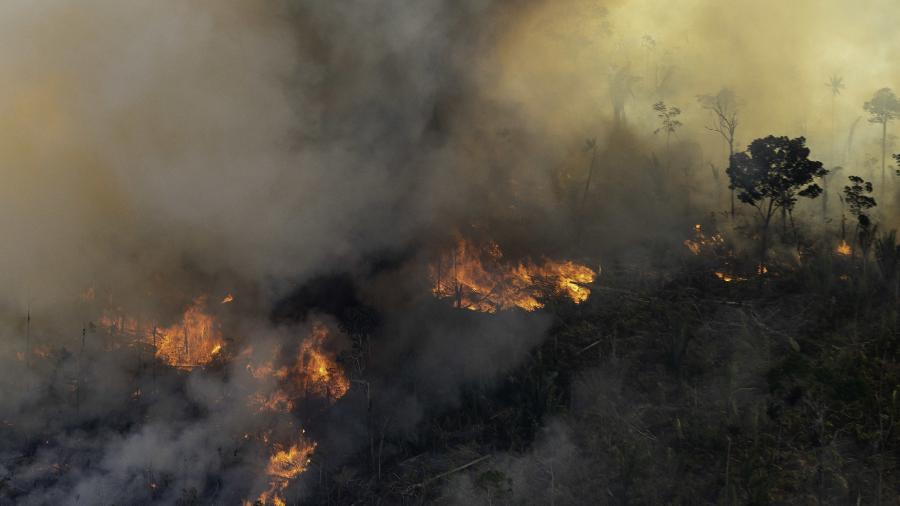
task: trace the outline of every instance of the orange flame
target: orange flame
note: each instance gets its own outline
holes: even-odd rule
[[[699,255],[706,250],[724,246],[725,241],[721,234],[717,232],[710,237],[706,237],[700,224],[694,224],[694,239],[686,239],[683,243],[693,255]]]
[[[547,259],[541,264],[536,264],[528,260],[511,265],[503,260],[503,254],[499,246],[492,242],[481,248],[461,237],[455,249],[430,266],[430,279],[433,284],[432,293],[439,298],[453,298],[457,307],[491,313],[516,306],[529,312],[541,308],[544,304],[538,300],[541,295],[548,292],[564,295],[576,303],[584,302],[590,295],[590,289],[586,286],[595,280],[597,274],[588,267],[570,261],[558,262]]]
[[[341,366],[337,363],[333,354],[327,351],[326,342],[329,336],[329,330],[323,323],[315,322],[307,338],[301,343],[293,363],[276,368],[271,361],[267,361],[258,366],[247,364],[246,368],[251,375],[258,380],[273,378],[279,380],[276,389],[268,393],[258,392],[250,396],[249,403],[261,411],[267,410],[279,412],[290,412],[293,408],[295,399],[313,396],[322,397],[332,402],[344,396],[349,389],[350,383]]]
[[[734,281],[744,281],[747,279],[742,277],[730,274],[723,272],[718,271],[714,273],[715,276],[724,282],[728,283]]]
[[[850,245],[846,241],[842,239],[838,245],[835,250],[838,255],[845,256],[850,256],[852,253],[852,249]]]
[[[226,304],[232,302],[234,299],[233,295],[229,293],[221,300],[221,304]]]
[[[155,347],[156,356],[168,364],[175,367],[189,368],[208,364],[221,350],[223,341],[220,329],[213,316],[205,312],[206,298],[201,296],[196,298],[183,314],[181,321],[167,327],[160,327],[155,322],[141,321],[136,318],[124,315],[110,316],[110,312],[104,312],[98,323],[110,332],[134,337]]]
[[[266,471],[270,478],[269,487],[260,494],[254,503],[243,501],[244,506],[257,505],[265,505],[282,506],[286,504],[281,495],[288,486],[292,480],[307,470],[317,444],[307,438],[302,433],[297,442],[285,448],[280,445],[274,445],[275,452],[270,456]]]

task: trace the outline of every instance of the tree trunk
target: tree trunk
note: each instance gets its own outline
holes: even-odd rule
[[[735,214],[735,191],[732,186],[730,189],[730,213],[733,221]],[[729,158],[727,167],[730,167],[731,162],[734,152],[734,141],[733,134],[729,140]]]
[[[883,123],[882,146],[882,156],[881,189],[881,196],[884,197],[885,185],[885,177],[886,167],[885,163],[886,153],[886,132],[887,120],[885,119]]]

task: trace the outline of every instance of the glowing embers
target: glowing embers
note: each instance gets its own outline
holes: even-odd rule
[[[293,410],[297,399],[318,398],[333,402],[346,394],[350,385],[342,367],[337,363],[335,354],[328,349],[329,329],[323,324],[318,322],[313,324],[309,334],[300,344],[295,352],[288,354],[287,362],[276,367],[274,363],[281,351],[277,348],[272,350],[273,357],[257,365],[251,362],[246,365],[246,369],[254,378],[262,383],[260,388],[249,399],[250,405],[261,411],[289,412]]]
[[[846,241],[842,239],[835,249],[836,253],[841,256],[852,256],[852,247]]]
[[[539,264],[528,259],[515,263],[506,261],[499,246],[491,241],[482,246],[461,237],[454,249],[441,255],[439,259],[430,266],[429,273],[433,294],[439,298],[451,299],[456,307],[490,313],[515,307],[531,312],[544,306],[540,299],[543,295],[552,293],[564,296],[576,303],[584,302],[590,296],[590,290],[587,286],[595,280],[597,274],[588,267],[569,261],[561,262],[545,259]]]
[[[184,311],[180,320],[169,326],[160,325],[155,321],[141,319],[123,314],[119,311],[105,310],[99,320],[99,325],[111,333],[131,337],[153,346],[157,357],[173,367],[190,368],[208,364],[221,352],[223,341],[221,330],[214,316],[208,312],[206,305],[206,297],[196,297]]]
[[[683,243],[693,255],[700,255],[706,252],[714,252],[725,247],[725,241],[722,235],[718,232],[709,237],[704,234],[700,223],[694,226],[694,239],[686,239]]]

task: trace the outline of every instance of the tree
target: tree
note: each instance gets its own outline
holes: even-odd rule
[[[887,129],[888,123],[900,116],[900,102],[894,93],[890,88],[882,88],[873,95],[872,99],[864,103],[864,109],[870,114],[869,123],[882,124],[882,170],[881,179],[882,191],[884,191],[885,186],[885,167],[887,135]]]
[[[831,156],[831,164],[837,164],[835,145],[836,124],[835,117],[835,101],[837,97],[845,87],[842,77],[835,74],[830,77],[829,82],[825,85],[830,88],[831,94],[831,147],[832,151]]]
[[[662,125],[653,132],[657,134],[664,131],[666,135],[666,155],[668,160],[669,156],[670,136],[676,134],[676,130],[683,124],[677,119],[681,112],[679,108],[675,107],[666,106],[664,102],[660,101],[653,105],[653,109],[657,112],[657,115]]]
[[[631,73],[629,67],[627,66],[615,66],[611,68],[609,81],[610,97],[613,104],[614,116],[614,123],[618,126],[624,125],[625,119],[625,104],[628,98],[633,96],[633,87],[641,79]]]
[[[856,241],[862,253],[864,270],[867,264],[868,252],[874,239],[877,228],[871,221],[866,212],[877,205],[876,201],[871,195],[873,191],[873,184],[858,176],[847,176],[851,183],[843,188],[845,199],[851,213],[857,218],[856,233]]]
[[[746,152],[735,153],[731,158],[727,173],[730,179],[732,191],[737,191],[738,200],[754,207],[760,215],[762,240],[761,249],[761,260],[764,261],[768,245],[769,229],[772,217],[780,210],[784,224],[786,214],[792,211],[798,196],[816,198],[823,190],[814,182],[814,178],[823,176],[827,171],[821,162],[809,159],[810,150],[805,146],[805,137],[794,138],[769,136],[752,141]]]
[[[900,299],[900,266],[900,244],[897,244],[897,237],[896,230],[891,230],[890,232],[881,234],[879,238],[875,241],[875,256],[877,261],[883,278],[890,290],[895,301]]]
[[[836,146],[836,121],[835,106],[836,98],[845,87],[842,77],[834,73],[825,84],[831,91],[831,165],[832,167],[831,172],[836,173],[843,168],[837,165],[838,161]],[[827,221],[828,207],[828,181],[826,176],[822,176],[822,182],[823,194],[822,202],[823,220]]]
[[[713,116],[713,125],[705,127],[707,130],[719,133],[728,146],[729,162],[734,154],[735,132],[738,125],[737,113],[738,109],[738,101],[734,92],[727,88],[722,88],[716,95],[698,95],[698,100],[702,107],[710,111]],[[734,217],[735,205],[735,195],[733,187],[731,187],[731,216]]]

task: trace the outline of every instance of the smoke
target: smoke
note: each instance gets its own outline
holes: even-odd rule
[[[208,376],[153,372],[129,352],[108,352],[91,328],[98,306],[109,303],[170,321],[193,296],[236,292],[241,305],[228,319],[238,342],[293,347],[309,329],[296,322],[274,324],[268,312],[289,293],[318,276],[346,272],[359,299],[350,304],[378,311],[372,369],[373,411],[386,414],[382,431],[411,438],[425,412],[453,408],[466,384],[493,384],[541,342],[550,324],[542,315],[459,316],[423,301],[423,257],[459,230],[496,237],[513,255],[568,253],[583,245],[584,256],[627,257],[648,237],[680,238],[697,211],[721,203],[723,182],[708,183],[708,163],[722,171],[725,151],[695,96],[729,86],[741,98],[739,147],[764,134],[808,135],[815,157],[855,172],[875,149],[877,132],[863,122],[849,146],[848,130],[872,91],[900,82],[893,66],[900,45],[888,20],[895,4],[881,0],[861,8],[835,4],[689,0],[666,4],[641,0],[547,2],[468,0],[316,2],[166,1],[131,4],[109,0],[78,2],[10,0],[0,7],[0,263],[0,366],[2,441],[0,472],[20,503],[173,502],[193,490],[210,491],[229,502],[265,488],[265,455],[249,455],[233,437],[281,424],[251,412],[239,399],[255,386],[234,363]],[[358,420],[365,405],[356,386],[322,418],[334,423],[320,431],[321,451],[333,465],[349,458],[369,436]],[[681,108],[684,126],[666,147],[650,104],[659,100]],[[614,121],[615,73],[635,77],[624,99],[624,120]],[[536,453],[571,450],[566,431],[554,429]],[[848,88],[836,99],[832,133],[831,92],[824,84],[831,73],[843,74]],[[506,471],[526,481],[542,472],[511,455]],[[36,345],[48,348],[54,368],[35,369],[30,358]],[[153,402],[123,406],[136,390],[152,384]],[[592,162],[584,140],[597,140],[594,186],[583,185]],[[73,377],[91,388],[73,402]],[[337,337],[341,349],[351,348],[351,331]],[[92,289],[97,301],[86,305],[79,296]],[[346,324],[340,307],[329,312]],[[386,257],[401,265],[379,265]]]

